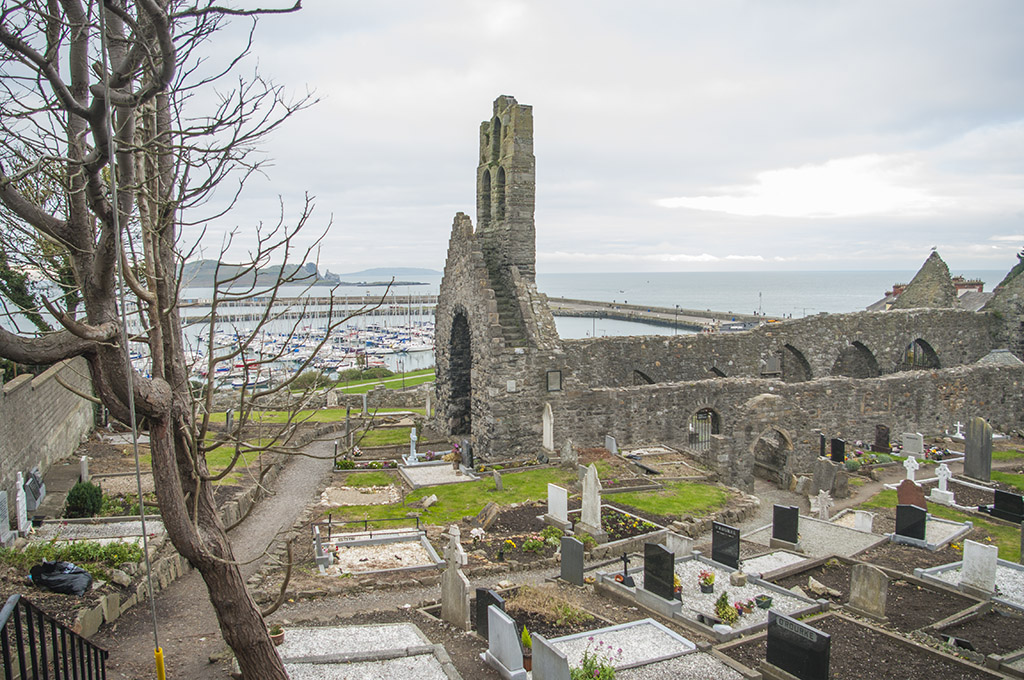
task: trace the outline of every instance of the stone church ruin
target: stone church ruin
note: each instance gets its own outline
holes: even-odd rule
[[[972,416],[984,416],[997,430],[1010,431],[1024,426],[1024,324],[1024,260],[1011,271],[979,312],[961,309],[946,265],[934,251],[890,310],[816,316],[766,325],[745,332],[671,336],[609,337],[561,340],[546,299],[535,286],[535,167],[532,108],[503,95],[494,101],[492,117],[480,126],[476,229],[467,214],[455,215],[436,315],[437,428],[451,436],[472,441],[476,455],[489,462],[560,449],[568,438],[582,446],[599,446],[609,434],[623,447],[659,443],[696,450],[729,483],[750,489],[755,474],[782,482],[792,471],[810,469],[819,451],[819,435],[871,441],[879,424],[893,431],[939,432]]]

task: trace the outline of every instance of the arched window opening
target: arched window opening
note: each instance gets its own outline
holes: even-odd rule
[[[854,342],[840,353],[833,366],[831,372],[831,376],[841,376],[860,379],[878,377],[880,373],[876,359],[873,354],[866,346],[859,342]]]
[[[754,460],[754,472],[755,476],[781,485],[786,483],[790,454],[793,450],[793,446],[786,434],[772,427],[764,432],[754,443],[752,449]]]
[[[812,377],[812,371],[809,363],[801,351],[791,345],[786,344],[783,349],[781,362],[782,380],[785,382],[801,382],[810,380]]]
[[[900,362],[896,367],[896,371],[918,370],[937,369],[941,367],[936,353],[929,343],[922,339],[918,338],[908,345],[905,350]]]
[[[505,217],[505,207],[506,201],[505,188],[506,180],[504,168],[499,167],[497,174],[497,180],[495,184],[496,203],[495,216],[495,221],[502,221]]]
[[[497,117],[495,117],[493,123],[493,129],[491,137],[492,147],[492,162],[496,162],[500,159],[501,153],[502,127],[501,120]]]
[[[480,204],[478,207],[479,214],[478,218],[479,226],[486,226],[490,221],[492,211],[491,198],[491,175],[489,170],[485,169],[481,177],[480,192]]]
[[[687,442],[689,447],[698,451],[705,451],[710,448],[712,435],[720,434],[720,420],[718,415],[712,408],[704,408],[699,410],[690,417],[688,425]]]
[[[471,372],[472,368],[471,337],[467,318],[464,312],[457,312],[453,320],[451,335],[449,356],[451,380],[451,394],[449,410],[449,427],[451,435],[468,435],[472,433],[472,393]]]

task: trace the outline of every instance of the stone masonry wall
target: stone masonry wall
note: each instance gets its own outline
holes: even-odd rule
[[[22,375],[3,385],[0,401],[0,488],[7,490],[10,512],[14,507],[14,495],[17,471],[26,472],[39,464],[44,474],[51,463],[72,453],[92,429],[94,422],[94,410],[91,402],[76,395],[58,383],[56,377],[82,393],[93,394],[86,360],[77,358],[56,364],[39,376]]]

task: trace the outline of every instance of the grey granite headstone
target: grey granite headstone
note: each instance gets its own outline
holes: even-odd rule
[[[501,595],[491,589],[478,587],[476,591],[475,614],[476,612],[476,630],[479,635],[485,639],[489,637],[489,630],[488,625],[489,621],[488,612],[488,607],[493,605],[505,611],[505,602]]]
[[[992,446],[993,431],[991,426],[983,419],[979,417],[974,417],[968,420],[965,442],[965,449],[964,472],[965,476],[982,481],[991,481]]]
[[[766,661],[802,680],[828,680],[830,661],[830,635],[770,609],[766,643]]]
[[[533,654],[532,675],[533,680],[570,680],[571,676],[569,665],[565,653],[552,645],[539,633],[534,633],[532,637],[532,650]]]
[[[503,491],[503,482],[501,473],[497,470],[493,470],[493,478],[495,486],[495,491]]]
[[[919,433],[903,433],[901,439],[902,448],[901,453],[905,456],[922,456],[924,451],[923,444],[923,436]]]
[[[772,539],[778,540],[793,544],[798,543],[799,517],[799,508],[795,506],[783,506],[775,504],[773,510]]]
[[[899,536],[924,541],[926,533],[926,520],[927,514],[924,509],[911,505],[898,505],[896,516],[896,529],[895,533]]]
[[[563,445],[561,452],[561,467],[572,470],[575,469],[578,464],[578,455],[571,439],[567,439]]]
[[[643,588],[649,592],[667,600],[674,600],[674,570],[675,558],[673,554],[659,544],[646,543],[644,547],[644,583]]]
[[[1000,489],[994,489],[994,503],[989,512],[993,516],[1019,525],[1024,520],[1024,498],[1020,494],[1004,491]]]
[[[560,575],[563,580],[578,586],[584,586],[584,546],[582,542],[572,537],[565,536],[561,538],[561,564]]]
[[[887,620],[886,611],[888,576],[881,570],[871,565],[865,564],[854,564],[851,570],[851,584],[850,599],[847,607],[857,614],[883,622]]]
[[[827,438],[824,433],[819,433],[819,457],[825,458],[827,454]]]
[[[614,454],[618,454],[618,449],[617,442],[616,438],[610,435],[605,435],[605,449]]]
[[[739,570],[740,540],[740,532],[738,528],[717,522],[712,522],[712,552],[711,557],[712,561]]]
[[[810,493],[815,494],[822,490],[832,493],[840,466],[834,463],[830,459],[824,458],[817,458],[814,465],[813,488]]]
[[[321,575],[326,573],[326,567],[332,565],[332,559],[330,555],[327,555],[323,548],[321,535],[319,526],[314,526],[314,538],[315,562]]]
[[[19,471],[16,476],[15,506],[16,526],[18,533],[22,535],[26,535],[30,529],[30,525],[28,517],[28,505],[26,495],[24,488],[24,478],[23,473]]]
[[[30,471],[24,485],[25,492],[26,492],[27,509],[28,513],[35,512],[46,495],[46,488],[38,467]]]
[[[519,635],[517,633],[515,623],[505,612],[491,605],[488,609],[488,648],[484,653],[481,658],[499,673],[504,680],[527,680],[528,676],[523,666],[523,658]]]
[[[472,446],[469,440],[462,440],[460,447],[461,461],[462,465],[467,468],[470,469],[474,468],[475,463],[473,453]]]
[[[362,408],[361,415],[365,416],[368,415],[367,393],[363,392],[361,396],[362,398]]]
[[[230,432],[233,430],[234,418],[234,409],[228,409],[225,413],[225,427],[226,431]]]

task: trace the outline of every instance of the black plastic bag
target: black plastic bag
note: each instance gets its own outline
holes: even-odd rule
[[[92,577],[88,572],[72,563],[61,561],[44,561],[39,565],[33,566],[30,570],[30,579],[38,587],[59,593],[81,596],[92,586]]]

